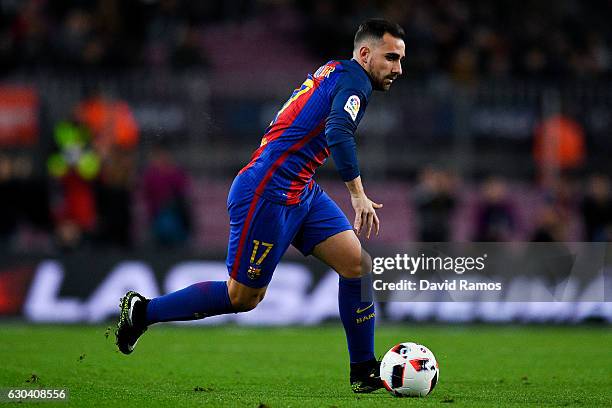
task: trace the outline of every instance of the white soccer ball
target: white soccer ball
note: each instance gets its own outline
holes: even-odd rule
[[[387,352],[382,360],[380,368],[380,377],[386,389],[393,395],[399,397],[425,397],[433,390],[439,380],[439,368],[435,357],[431,351],[425,346],[411,342],[404,342],[396,345]]]

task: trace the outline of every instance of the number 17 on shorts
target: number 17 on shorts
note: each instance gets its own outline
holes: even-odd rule
[[[257,240],[253,240],[253,247],[250,259],[250,264],[247,273],[248,278],[252,280],[256,280],[260,278],[261,274],[261,266],[275,244],[264,242]]]

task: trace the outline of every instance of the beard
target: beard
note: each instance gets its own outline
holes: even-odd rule
[[[392,83],[397,77],[397,75],[394,74],[390,75],[371,75],[373,89],[379,91],[388,91]]]

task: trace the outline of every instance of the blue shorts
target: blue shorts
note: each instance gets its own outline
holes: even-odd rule
[[[243,175],[239,175],[234,180],[228,196],[228,209],[230,220],[230,232],[226,264],[231,277],[244,285],[254,288],[260,288],[268,285],[275,269],[283,255],[291,244],[306,256],[312,253],[315,246],[326,239],[343,231],[352,230],[351,224],[337,205],[316,183],[305,193],[302,202],[292,205],[285,205],[255,194],[251,183]]]

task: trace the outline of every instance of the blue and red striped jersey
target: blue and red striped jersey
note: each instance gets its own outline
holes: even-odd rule
[[[299,203],[303,195],[312,187],[314,171],[325,162],[330,153],[328,142],[330,134],[339,131],[352,136],[362,118],[372,91],[372,86],[366,71],[354,60],[329,61],[313,74],[309,74],[303,84],[293,92],[291,96],[278,112],[266,130],[259,148],[254,152],[250,161],[238,174],[250,178],[256,193],[271,200],[289,205]]]

